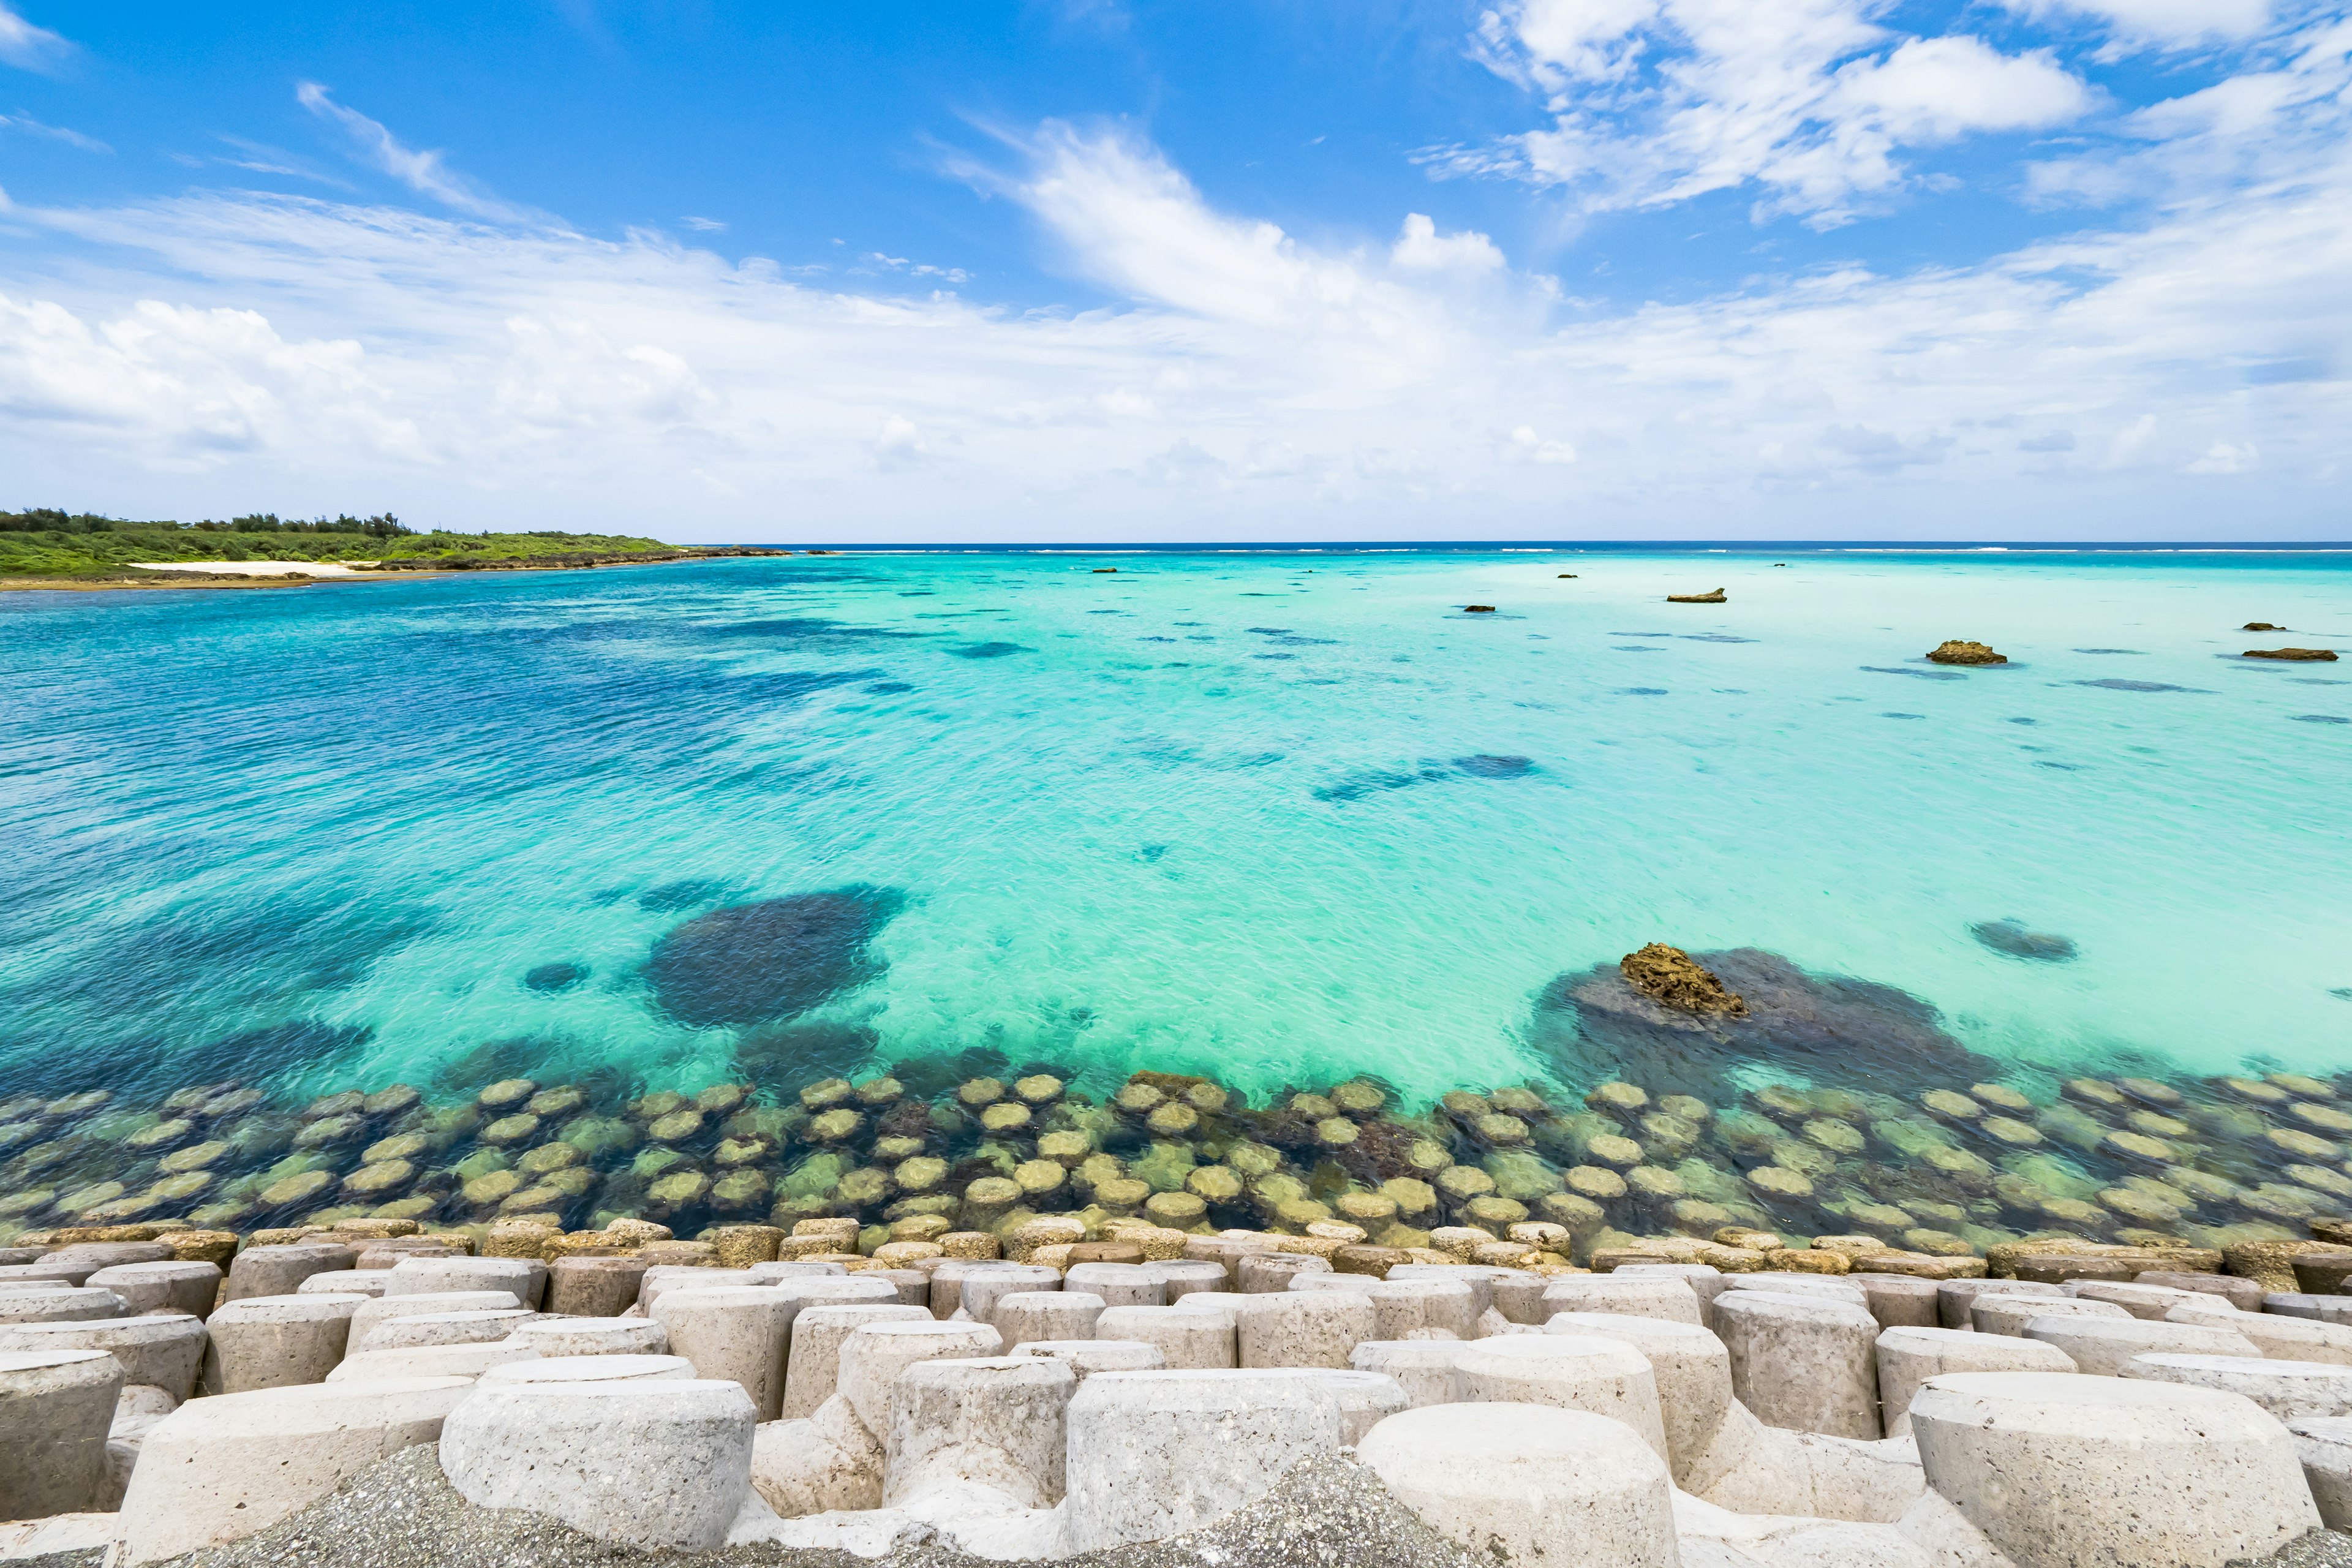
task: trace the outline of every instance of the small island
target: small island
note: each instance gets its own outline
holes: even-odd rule
[[[567,569],[740,556],[790,555],[789,549],[677,546],[652,538],[542,531],[464,533],[411,529],[391,514],[298,520],[264,512],[226,520],[136,521],[50,509],[0,513],[0,588],[261,587],[417,573]]]

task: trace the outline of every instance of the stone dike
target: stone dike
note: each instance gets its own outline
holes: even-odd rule
[[[1863,1236],[1651,1236],[1567,1263],[1555,1221],[1435,1227],[1423,1247],[1390,1247],[1334,1218],[1289,1233],[1056,1215],[868,1247],[855,1215],[716,1227],[691,1240],[641,1219],[572,1233],[529,1217],[465,1230],[380,1215],[242,1236],[165,1221],[17,1238],[0,1268],[0,1558],[120,1568],[203,1555],[204,1564],[414,1564],[1050,1561],[1123,1568],[1545,1563],[1783,1568],[2214,1568],[2246,1560],[2336,1561],[2352,1500],[2352,1218],[2321,1216],[2307,1238],[2206,1252],[2044,1237],[1965,1260],[1901,1251]]]

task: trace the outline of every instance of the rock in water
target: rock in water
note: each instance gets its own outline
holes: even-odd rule
[[[1464,607],[1465,613],[1478,614],[1495,613],[1496,607],[1488,605],[1468,605]]]
[[[1970,932],[1980,944],[2007,956],[2045,962],[2065,962],[2077,954],[2076,943],[2063,936],[2030,930],[2014,919],[1972,924]]]
[[[585,966],[572,963],[553,963],[536,966],[525,973],[524,984],[529,989],[544,994],[559,993],[577,984],[587,977],[590,972]]]
[[[2243,658],[2287,661],[2335,662],[2338,656],[2334,650],[2294,647],[2284,647],[2272,650],[2245,650]]]
[[[1956,639],[1948,639],[1926,656],[1928,661],[1939,664],[1978,666],[2007,663],[2007,659],[1986,645],[1979,642]]]
[[[1654,942],[1620,960],[1620,970],[1633,988],[1673,1008],[1688,1013],[1745,1017],[1748,1010],[1742,997],[1726,988],[1714,973],[1694,962],[1685,951]]]
[[[2286,629],[2282,626],[2272,623],[2256,621],[2245,624],[2241,629],[2251,632],[2272,632]]]
[[[645,969],[660,1007],[681,1022],[695,1026],[762,1022],[800,1014],[870,978],[877,966],[866,953],[868,942],[900,908],[901,897],[894,890],[860,885],[715,910],[676,927],[656,943]]]
[[[1724,589],[1718,588],[1705,594],[1694,595],[1670,595],[1666,596],[1667,602],[1674,603],[1714,604],[1727,603],[1727,595]]]

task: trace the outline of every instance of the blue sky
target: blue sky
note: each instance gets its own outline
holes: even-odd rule
[[[0,462],[16,479],[1,500],[153,515],[383,510],[457,527],[580,525],[716,540],[1692,536],[2347,538],[2352,300],[2351,21],[2308,0],[1507,0],[1506,4],[789,5],[520,4],[500,7],[0,4]]]

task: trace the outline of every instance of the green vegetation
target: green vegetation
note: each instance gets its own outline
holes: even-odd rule
[[[283,520],[271,513],[199,522],[134,521],[45,509],[0,514],[0,576],[136,577],[132,563],[265,560],[373,561],[403,568],[471,567],[517,563],[571,565],[636,557],[664,559],[681,553],[678,548],[650,538],[579,534],[553,531],[468,534],[409,529],[392,515]]]

